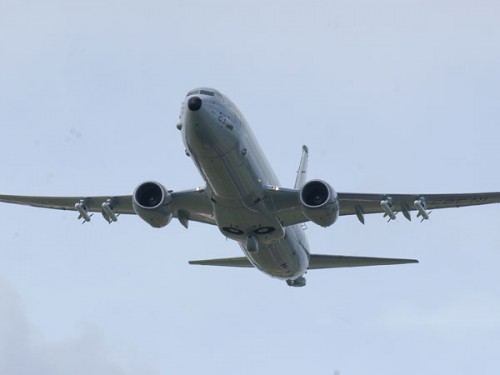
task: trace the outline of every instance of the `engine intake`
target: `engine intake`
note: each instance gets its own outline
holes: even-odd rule
[[[333,224],[336,220],[339,214],[339,204],[337,198],[337,194],[331,186],[325,182],[320,180],[312,180],[305,184],[300,191],[300,202],[302,206],[302,210],[307,219],[323,227],[327,227]]]
[[[172,217],[172,210],[171,203],[172,199],[167,189],[159,183],[150,181],[140,184],[134,191],[132,200],[133,208],[137,215],[153,227],[158,228],[166,226],[170,221]]]

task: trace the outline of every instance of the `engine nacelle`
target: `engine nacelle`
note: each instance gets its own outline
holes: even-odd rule
[[[299,194],[303,212],[307,219],[320,226],[327,227],[333,224],[339,215],[339,204],[337,198],[337,194],[331,186],[325,182],[320,180],[312,180],[305,184],[301,189]]]
[[[144,182],[135,189],[132,200],[133,208],[137,215],[153,227],[158,228],[166,226],[170,221],[172,217],[172,208],[171,203],[172,199],[167,189],[159,183],[155,182]]]

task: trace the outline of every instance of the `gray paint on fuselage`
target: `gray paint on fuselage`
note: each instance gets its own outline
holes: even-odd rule
[[[258,143],[249,125],[237,107],[226,97],[216,90],[210,89],[197,89],[198,93],[186,97],[181,111],[182,133],[185,146],[207,185],[206,191],[213,203],[214,214],[220,231],[227,237],[237,241],[245,254],[256,268],[273,277],[284,279],[295,279],[305,274],[309,260],[308,245],[302,226],[292,226],[283,228],[277,217],[268,211],[263,201],[266,186],[279,186],[279,182]],[[250,234],[256,237],[259,243],[257,252],[248,252],[245,241]],[[187,107],[187,101],[193,96],[197,96],[203,101],[200,110],[192,111]],[[254,231],[266,227],[274,228],[273,232],[257,235]],[[199,94],[201,90],[215,92],[214,96]]]

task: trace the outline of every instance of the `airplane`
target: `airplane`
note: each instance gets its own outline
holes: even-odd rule
[[[166,227],[174,217],[187,229],[190,221],[215,225],[225,237],[237,242],[245,255],[241,257],[189,261],[195,265],[203,265],[256,268],[265,274],[284,281],[290,286],[301,287],[306,285],[305,273],[309,270],[331,268],[419,263],[414,259],[385,258],[311,254],[305,232],[305,223],[310,222],[326,228],[335,223],[339,216],[355,215],[361,223],[365,224],[365,214],[381,213],[391,222],[400,211],[406,219],[411,220],[411,212],[415,210],[422,221],[429,219],[430,209],[480,205],[500,202],[500,192],[456,194],[373,194],[336,192],[328,182],[320,180],[307,180],[308,148],[304,145],[294,187],[286,188],[281,185],[257,142],[249,125],[241,113],[229,98],[215,89],[203,87],[189,91],[182,104],[177,127],[181,132],[186,154],[192,159],[205,183],[204,187],[181,191],[173,191],[154,181],[146,181],[137,186],[132,195],[63,197],[0,195],[1,202],[55,209],[76,211],[83,223],[91,221],[92,213],[100,211],[108,223],[117,222],[119,214],[135,214],[154,228]]]

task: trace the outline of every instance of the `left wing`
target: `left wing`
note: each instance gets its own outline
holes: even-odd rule
[[[429,216],[429,210],[445,208],[472,206],[496,203],[500,203],[500,192],[491,192],[487,193],[445,194],[377,194],[355,193],[337,193],[341,216],[350,215],[356,215],[360,221],[364,224],[364,214],[377,213],[382,213],[391,219],[395,218],[396,213],[401,212],[407,219],[411,220],[410,212],[417,211],[417,216],[427,220]],[[268,209],[276,214],[285,226],[301,223],[308,221],[302,212],[299,200],[300,190],[295,189],[271,188],[266,189],[264,201],[266,202]]]
[[[103,205],[109,204],[114,214],[136,214],[133,208],[131,195],[117,196],[104,196],[84,197],[86,196],[60,197],[26,196],[5,195],[0,195],[0,202],[17,204],[43,208],[78,211],[75,205],[83,203],[86,212],[102,212],[104,217],[109,221],[105,211]],[[185,219],[211,224],[216,224],[211,203],[207,197],[203,189],[194,189],[176,192],[171,192],[173,217]]]

